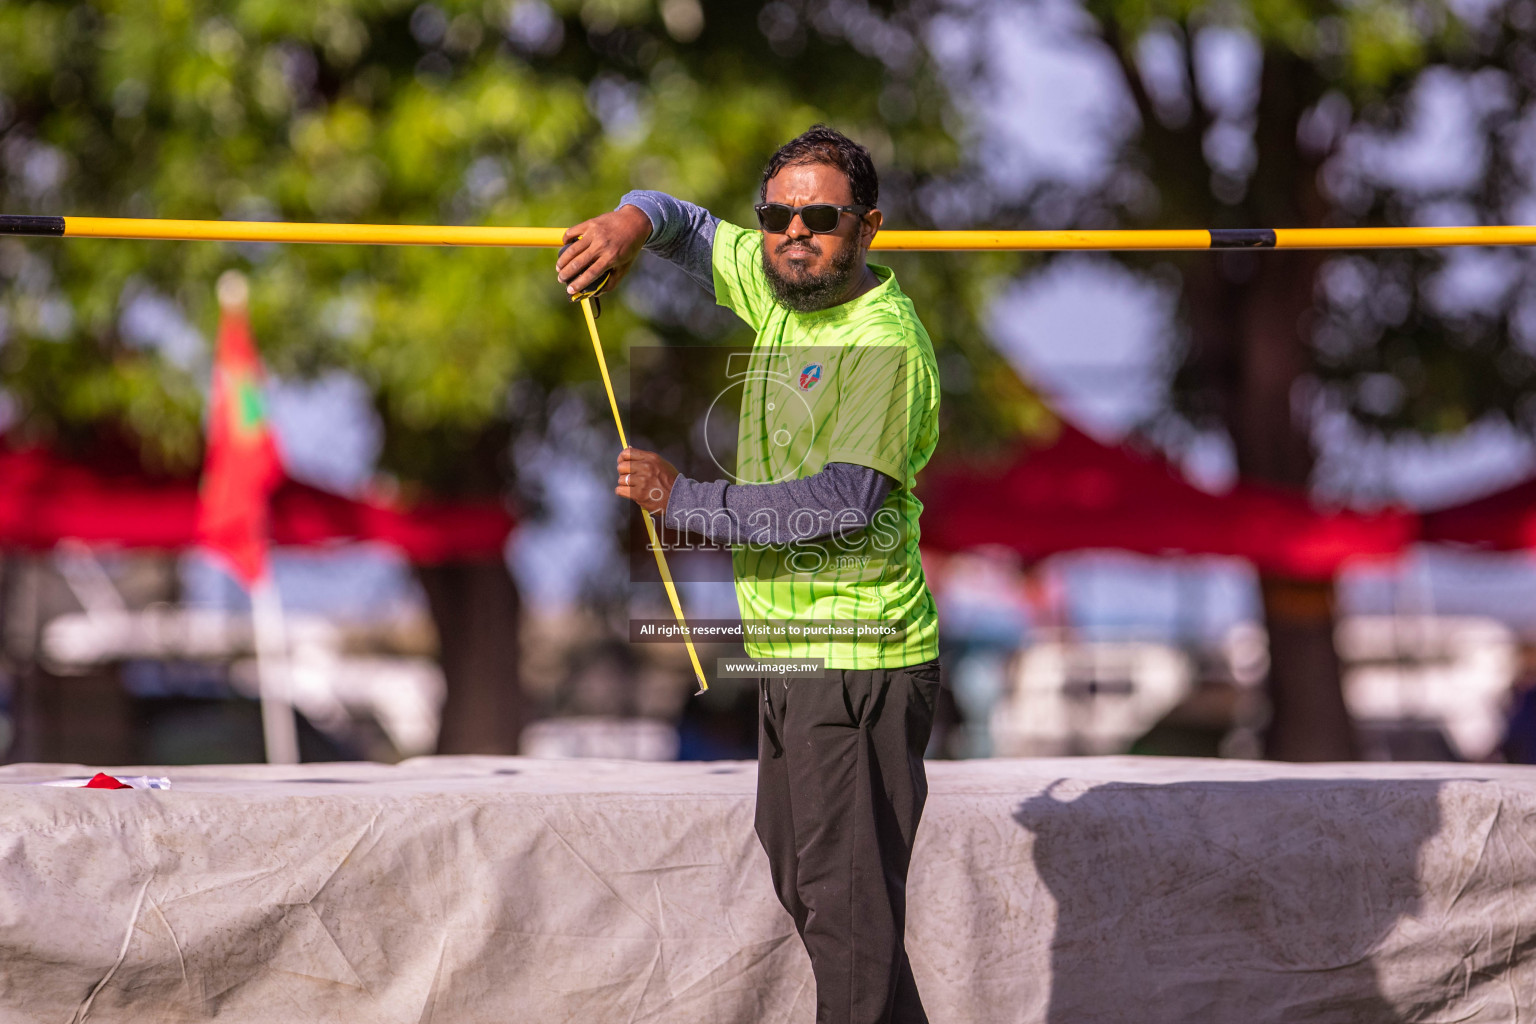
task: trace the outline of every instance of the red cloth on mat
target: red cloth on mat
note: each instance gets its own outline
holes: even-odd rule
[[[106,789],[110,790],[123,789],[131,789],[132,787],[107,774],[98,772],[82,788]]]

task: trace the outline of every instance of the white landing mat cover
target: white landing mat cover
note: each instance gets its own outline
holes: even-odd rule
[[[171,790],[88,791],[36,784],[95,771],[75,764],[0,767],[0,1021],[136,1021],[322,1022],[812,1024],[815,984],[790,920],[776,902],[752,826],[755,766],[436,757],[404,763],[122,768],[122,774],[170,777]],[[908,946],[929,1015],[937,1024],[1151,1022],[1224,1024],[1526,1020],[1536,1005],[1536,770],[1514,767],[1435,765],[1292,765],[1115,757],[929,764],[931,787],[909,882]]]

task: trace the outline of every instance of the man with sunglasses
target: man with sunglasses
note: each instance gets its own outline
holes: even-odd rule
[[[817,1024],[926,1024],[904,943],[905,885],[914,836],[927,791],[923,761],[939,686],[936,610],[917,557],[919,503],[911,489],[937,443],[938,378],[931,341],[889,268],[865,263],[869,246],[881,224],[876,173],[867,150],[834,130],[818,124],[779,149],[762,173],[756,232],[723,222],[706,211],[658,192],[628,192],[616,210],[569,228],[556,273],[573,295],[609,275],[610,289],[645,249],[674,262],[757,331],[751,359],[759,374],[744,385],[734,482],[689,480],[656,453],[628,448],[618,458],[616,493],[663,517],[666,525],[730,544],[743,622],[898,622],[902,630],[852,643],[830,639],[748,639],[746,652],[755,659],[822,659],[823,676],[762,675],[756,830],[769,858],[775,888],[806,946],[817,982]]]

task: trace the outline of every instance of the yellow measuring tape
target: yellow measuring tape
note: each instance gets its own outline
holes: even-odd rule
[[[675,615],[681,628],[689,656],[700,686],[696,695],[706,692],[708,685],[689,631],[679,597],[666,561],[658,533],[650,512],[642,507],[641,512],[664,586]],[[622,447],[629,447],[597,328],[594,307],[596,296],[606,282],[609,275],[605,274],[587,289],[572,296],[573,301],[580,301]]]

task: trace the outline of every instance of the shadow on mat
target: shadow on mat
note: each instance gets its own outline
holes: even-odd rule
[[[1134,1021],[1138,1024],[1294,1024],[1301,1021],[1371,1024],[1400,1020],[1383,996],[1372,953],[1400,919],[1419,910],[1418,852],[1440,827],[1438,780],[1291,779],[1228,783],[1106,784],[1060,800],[1052,790],[1021,804],[1014,817],[1032,836],[1036,872],[1055,898],[1058,917],[1053,941],[1048,1021],[1054,1024]]]

